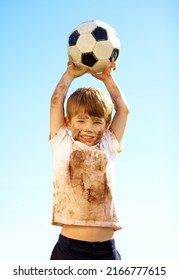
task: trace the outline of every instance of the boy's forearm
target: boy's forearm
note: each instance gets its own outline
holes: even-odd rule
[[[110,77],[108,77],[104,82],[105,85],[110,95],[114,105],[116,112],[120,112],[119,113],[123,112],[127,113],[129,112],[129,108],[126,100],[122,91],[117,83],[112,76]]]
[[[64,102],[66,95],[71,84],[74,78],[66,71],[62,76],[56,87],[51,99],[51,104],[55,105],[60,102]]]

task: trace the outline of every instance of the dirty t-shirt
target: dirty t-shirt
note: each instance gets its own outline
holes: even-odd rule
[[[120,150],[120,146],[112,132],[108,130],[98,144],[93,146],[89,146],[73,139],[71,135],[68,134],[66,127],[62,127],[54,137],[50,141],[53,153],[54,163],[54,188],[53,211],[53,215],[52,224],[57,225],[61,225],[66,224],[71,225],[90,226],[111,227],[115,230],[121,229],[120,228],[119,220],[116,212],[113,195],[114,187],[114,163],[116,155]]]

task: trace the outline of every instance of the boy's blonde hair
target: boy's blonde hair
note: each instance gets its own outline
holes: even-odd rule
[[[90,116],[103,117],[107,123],[111,121],[112,112],[113,108],[113,104],[108,96],[101,90],[97,88],[89,87],[91,88],[81,88],[77,89],[72,95],[71,94],[67,101],[66,111],[68,119],[71,120],[71,118],[75,116],[80,112],[86,113],[90,115]]]

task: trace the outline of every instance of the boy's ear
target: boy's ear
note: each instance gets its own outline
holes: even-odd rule
[[[70,121],[66,115],[64,118],[64,119],[66,126],[70,131],[71,129],[71,125]]]

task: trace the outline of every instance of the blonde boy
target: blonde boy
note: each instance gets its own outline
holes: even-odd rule
[[[53,217],[52,223],[62,227],[59,239],[52,252],[51,259],[73,260],[80,259],[107,259],[116,260],[121,258],[115,246],[114,237],[114,231],[119,230],[120,226],[113,197],[114,191],[114,161],[117,155],[120,151],[120,144],[125,130],[129,109],[126,101],[118,85],[113,77],[113,69],[115,69],[115,63],[113,59],[109,65],[103,73],[97,74],[91,71],[92,76],[102,81],[106,87],[110,95],[111,99],[99,89],[95,88],[81,88],[77,90],[68,98],[66,112],[68,116],[64,117],[64,103],[69,88],[73,80],[85,74],[88,70],[77,70],[70,59],[67,69],[60,80],[51,98],[50,119],[50,140],[53,152],[54,160],[54,194]],[[113,105],[116,111],[112,120],[111,120]],[[67,132],[71,130],[71,135]]]

